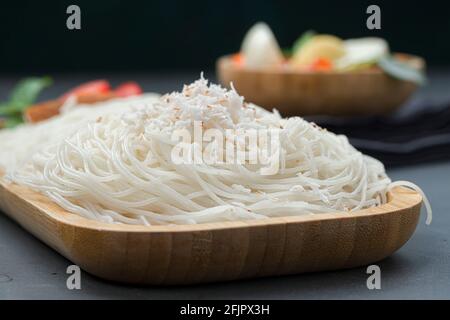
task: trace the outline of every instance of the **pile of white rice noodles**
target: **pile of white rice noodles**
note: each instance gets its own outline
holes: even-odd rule
[[[391,182],[382,163],[354,149],[345,136],[336,135],[298,117],[281,118],[276,111],[270,112],[246,102],[234,89],[227,90],[217,85],[210,84],[203,77],[181,90],[161,97],[150,95],[109,101],[90,106],[76,105],[75,101],[69,101],[60,115],[40,123],[23,125],[15,129],[0,131],[0,165],[6,172],[6,180],[27,186],[43,194],[66,210],[89,219],[111,223],[146,225],[189,224],[340,212],[351,212],[387,203],[387,192],[394,186],[405,185],[420,191],[415,185],[405,181]],[[262,164],[238,163],[173,163],[171,153],[177,142],[172,137],[175,130],[184,129],[192,133],[195,121],[201,121],[203,129],[214,128],[224,131],[228,129],[278,130],[280,139],[276,148],[279,159],[279,171],[270,175],[261,175]],[[231,140],[235,145],[242,142],[238,134]],[[431,211],[428,207],[427,223],[431,222]],[[198,144],[193,143],[192,148],[198,148]]]

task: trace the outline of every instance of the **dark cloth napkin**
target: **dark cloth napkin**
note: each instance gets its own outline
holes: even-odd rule
[[[396,114],[389,116],[377,116],[348,118],[330,117],[326,116],[308,117],[307,119],[314,122],[330,131],[348,136],[350,143],[359,150],[380,160],[387,166],[401,166],[426,162],[450,159],[450,101],[438,105],[425,101],[421,101],[412,108],[414,112]]]

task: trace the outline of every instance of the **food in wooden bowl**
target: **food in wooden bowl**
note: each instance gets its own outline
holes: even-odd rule
[[[401,247],[412,236],[418,221],[422,200],[427,201],[418,187],[406,181],[392,182],[380,162],[355,150],[344,136],[338,136],[298,117],[286,118],[249,103],[234,90],[227,90],[202,78],[178,91],[158,98],[152,95],[107,100],[90,106],[74,106],[49,119],[0,131],[0,164],[5,174],[0,180],[0,208],[39,238],[87,271],[106,279],[139,284],[186,284],[355,267],[383,259]],[[427,223],[431,223],[431,210],[428,210]]]
[[[217,73],[221,83],[227,86],[233,83],[234,87],[250,101],[268,109],[277,108],[284,116],[321,114],[338,115],[363,115],[384,114],[394,111],[410,98],[420,84],[425,82],[425,62],[421,57],[405,54],[390,54],[387,42],[379,38],[367,38],[343,40],[331,35],[317,35],[312,32],[307,32],[298,39],[289,53],[283,53],[269,27],[264,24],[257,24],[247,34],[240,53],[221,57],[217,63]]]

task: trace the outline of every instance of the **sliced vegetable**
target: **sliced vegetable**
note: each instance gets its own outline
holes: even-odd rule
[[[107,93],[111,91],[111,87],[108,81],[104,80],[94,80],[96,81],[91,81],[78,86],[64,94],[61,98],[65,101],[69,96],[73,95],[78,96],[80,95],[97,94]]]
[[[291,62],[294,66],[308,66],[310,65],[319,58],[325,58],[331,61],[334,61],[344,55],[345,51],[342,40],[334,36],[330,35],[316,35],[306,42],[292,57]]]
[[[244,58],[246,67],[264,67],[277,66],[283,64],[284,58],[281,49],[271,29],[267,24],[261,22],[256,24],[249,30],[244,38],[241,49],[241,52]]]
[[[355,66],[365,65],[369,64],[369,65],[377,63],[381,58],[389,54],[389,47],[387,42],[383,39],[375,37],[365,37],[367,38],[354,39],[350,39],[343,42],[345,51],[344,55],[336,61],[336,67],[339,69],[351,69]]]
[[[331,61],[325,58],[318,58],[316,61],[315,60],[311,66],[311,70],[314,71],[328,71],[333,69],[333,65]]]
[[[423,85],[426,81],[426,77],[424,73],[416,68],[413,67],[404,62],[402,62],[389,55],[390,56],[385,56],[380,59],[378,63],[378,66],[389,75],[397,79],[408,81],[421,85]]]
[[[292,54],[294,54],[298,51],[310,40],[316,35],[316,32],[312,30],[309,30],[305,32],[294,42],[292,49]]]
[[[120,97],[125,97],[139,95],[143,92],[141,87],[135,82],[130,81],[130,82],[123,83],[117,87],[114,91],[115,96]]]
[[[32,123],[42,121],[57,115],[60,113],[60,109],[64,104],[65,100],[58,98],[60,99],[50,100],[28,107],[24,113],[24,117],[27,121]],[[91,104],[112,99],[116,97],[115,93],[111,92],[106,93],[90,93],[78,94],[76,98],[78,103],[85,104]]]
[[[135,82],[130,81],[119,85],[115,90],[111,90],[109,82],[102,80],[95,81],[92,81],[81,85],[71,90],[58,99],[43,102],[32,106],[25,111],[24,116],[27,121],[32,123],[41,121],[50,118],[59,114],[61,108],[66,100],[70,96],[75,95],[78,103],[85,104],[92,104],[112,99],[118,97],[125,97],[138,95],[142,94],[142,88]]]
[[[243,54],[239,53],[238,53],[231,55],[231,59],[236,65],[241,66],[244,64],[244,59]]]
[[[25,110],[24,115],[24,119],[28,122],[36,122],[44,120],[58,114],[61,107],[65,102],[61,99],[52,100],[39,103],[31,106]]]

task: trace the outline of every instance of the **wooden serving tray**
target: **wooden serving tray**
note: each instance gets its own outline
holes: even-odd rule
[[[221,281],[355,267],[376,262],[390,255],[401,247],[412,235],[418,222],[422,197],[414,191],[404,188],[395,188],[389,195],[389,202],[381,206],[352,213],[325,214],[257,220],[175,226],[140,226],[109,224],[89,220],[64,210],[44,196],[25,187],[7,183],[0,179],[0,209],[38,238],[86,271],[102,278],[126,283],[166,285]]]

